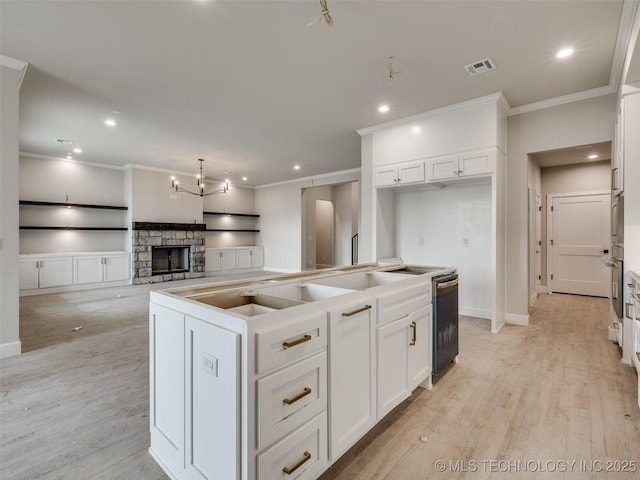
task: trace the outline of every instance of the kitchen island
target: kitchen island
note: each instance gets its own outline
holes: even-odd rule
[[[151,292],[150,315],[150,453],[171,478],[266,480],[281,478],[315,479],[417,387],[431,388],[432,336],[431,276],[454,271],[454,268],[395,265],[366,264]]]

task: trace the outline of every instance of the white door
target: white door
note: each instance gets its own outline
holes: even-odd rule
[[[248,249],[244,250],[238,250],[236,259],[237,261],[236,268],[242,269],[251,267],[251,251]]]
[[[41,264],[39,280],[39,288],[71,285],[73,282],[73,272],[72,257],[64,257],[56,258],[52,257],[41,260]]]
[[[397,167],[394,165],[388,165],[384,166],[376,167],[374,171],[374,182],[376,187],[387,186],[391,186],[396,184],[398,176],[397,173]]]
[[[600,194],[567,195],[551,195],[551,210],[548,214],[547,224],[551,226],[549,241],[551,264],[549,269],[551,290],[555,292],[608,297],[608,270],[605,264],[606,255],[604,251],[609,248],[610,194],[599,193]]]
[[[250,250],[251,258],[251,267],[255,268],[256,267],[262,267],[264,262],[263,257],[263,252],[262,248],[255,248]]]
[[[79,284],[103,282],[103,257],[97,256],[82,256],[74,258],[74,283]]]
[[[322,200],[316,200],[316,222],[315,226],[316,238],[316,268],[324,268],[334,266],[334,238],[335,234],[334,217],[334,209],[332,201]]]
[[[408,346],[411,340],[410,325],[411,321],[409,315],[379,327],[377,331],[378,370],[377,399],[377,415],[380,420],[411,393],[408,386]]]
[[[535,231],[535,280],[536,292],[540,292],[541,288],[542,268],[542,237],[541,233],[542,227],[542,208],[541,195],[536,192],[536,198],[535,202],[536,208]]]
[[[129,255],[112,255],[110,256],[104,257],[104,281],[108,282],[111,281],[121,281],[129,279]]]
[[[221,252],[217,250],[209,250],[207,249],[205,253],[205,272],[215,272],[220,271],[221,267]]]
[[[407,163],[398,165],[398,176],[400,184],[406,184],[424,182],[425,178],[425,165],[424,161],[418,161],[414,162]]]
[[[39,260],[31,259],[19,259],[19,289],[34,289],[39,287],[39,283],[38,279],[39,275]]]
[[[236,250],[220,250],[220,270],[232,270],[236,268]]]

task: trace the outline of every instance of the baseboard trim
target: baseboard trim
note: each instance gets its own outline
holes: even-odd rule
[[[506,323],[510,325],[527,326],[529,325],[529,315],[524,315],[509,313],[505,313]]]
[[[125,286],[131,285],[131,280],[121,280],[123,281],[106,282],[82,284],[78,284],[58,287],[51,287],[32,289],[26,289],[20,290],[19,295],[20,297],[46,294],[53,293],[60,293],[96,289],[108,287]]]
[[[491,320],[492,316],[491,312],[487,310],[479,309],[471,307],[459,306],[459,314],[462,315]]]
[[[17,341],[8,343],[0,344],[0,358],[5,358],[13,356],[21,355],[21,341]]]
[[[266,266],[262,268],[266,271],[280,273],[300,273],[300,271],[299,270],[291,269],[286,269]]]

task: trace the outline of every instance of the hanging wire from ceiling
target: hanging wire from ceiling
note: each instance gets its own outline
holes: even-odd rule
[[[403,72],[394,70],[393,63],[393,57],[391,56],[389,57],[388,70],[388,75],[387,75],[390,82],[393,82],[395,79],[395,75]]]
[[[321,12],[319,17],[315,20],[306,25],[309,26],[318,23],[323,20],[326,26],[330,27],[334,24],[327,5],[327,0],[320,0]]]

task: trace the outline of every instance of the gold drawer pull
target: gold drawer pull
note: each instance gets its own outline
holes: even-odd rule
[[[312,337],[309,335],[305,335],[299,339],[292,342],[283,342],[282,346],[283,345],[284,349],[286,349],[300,344],[311,340]]]
[[[296,402],[311,393],[311,388],[307,387],[305,387],[303,392],[299,394],[293,398],[284,398],[283,401],[285,404],[290,405]]]
[[[416,345],[417,325],[415,321],[413,322],[411,322],[410,327],[412,330],[412,338],[410,342],[410,346],[414,346]]]
[[[357,314],[370,309],[373,307],[370,305],[365,305],[365,306],[359,309],[349,312],[342,313],[342,317],[349,317]]]
[[[291,474],[300,467],[311,458],[311,454],[307,451],[305,451],[304,454],[304,458],[292,467],[286,467],[286,466],[282,469],[285,474],[289,475]]]

